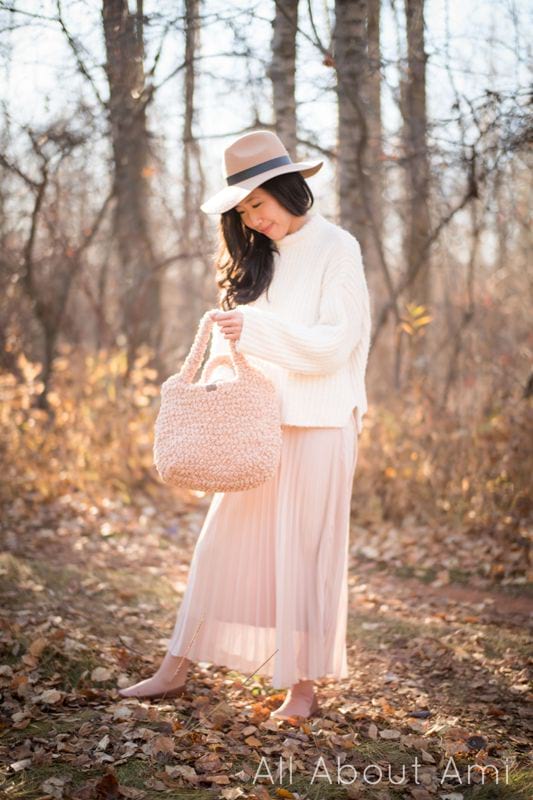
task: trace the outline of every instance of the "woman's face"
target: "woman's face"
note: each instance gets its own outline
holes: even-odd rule
[[[286,235],[295,231],[300,227],[304,218],[295,216],[285,209],[274,197],[261,187],[257,187],[243,200],[235,208],[239,214],[244,225],[267,236],[275,241],[281,239]]]

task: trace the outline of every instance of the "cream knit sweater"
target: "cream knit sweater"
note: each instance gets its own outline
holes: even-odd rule
[[[371,329],[370,303],[359,242],[353,235],[313,210],[307,213],[308,220],[300,229],[275,242],[280,252],[274,254],[274,275],[268,290],[253,302],[236,307],[244,316],[243,329],[236,348],[247,357],[250,364],[257,367],[275,383],[283,425],[322,427],[343,427],[354,412],[358,433],[362,430],[367,404],[365,380]],[[211,343],[210,356],[230,352],[228,343],[215,322]],[[234,377],[232,369],[223,365],[213,371],[212,380]]]

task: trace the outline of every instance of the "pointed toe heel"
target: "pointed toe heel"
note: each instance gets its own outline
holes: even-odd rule
[[[119,695],[124,698],[129,698],[134,697],[138,699],[153,700],[162,700],[175,698],[180,696],[186,692],[186,686],[184,684],[174,688],[164,691],[160,691],[152,693],[139,691],[138,693],[124,693],[120,688],[118,691]]]

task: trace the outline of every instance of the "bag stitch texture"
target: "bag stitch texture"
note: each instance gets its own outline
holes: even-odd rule
[[[279,405],[274,384],[261,372],[250,365],[243,354],[237,351],[234,340],[229,341],[231,355],[219,355],[209,359],[204,366],[199,383],[193,383],[208,344],[214,322],[210,316],[212,308],[201,318],[193,344],[179,372],[168,377],[161,386],[161,401],[155,424],[153,454],[154,464],[163,482],[172,486],[207,492],[241,491],[257,487],[274,475],[280,461],[282,436]],[[213,370],[221,363],[231,364],[236,377],[231,380],[207,383]]]

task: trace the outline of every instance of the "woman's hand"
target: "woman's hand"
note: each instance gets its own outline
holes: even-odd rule
[[[242,332],[244,316],[241,311],[235,310],[229,311],[215,311],[211,312],[210,316],[219,326],[224,337],[229,340],[238,341]]]

